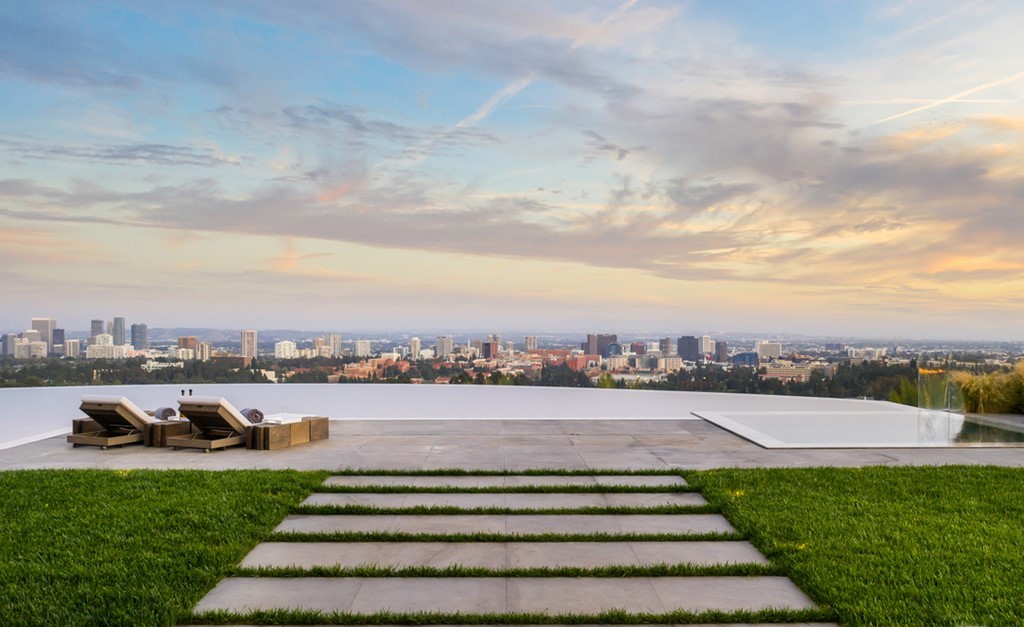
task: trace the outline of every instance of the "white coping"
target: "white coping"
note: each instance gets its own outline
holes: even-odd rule
[[[0,389],[0,449],[70,431],[71,419],[82,414],[78,409],[82,396],[99,394],[123,396],[142,407],[169,406],[190,390],[195,397],[210,396],[227,398],[234,406],[259,408],[264,414],[289,413],[325,416],[332,419],[395,420],[648,420],[652,419],[697,420],[693,413],[780,412],[891,411],[896,405],[882,401],[874,401],[718,393],[505,386],[365,384],[204,384],[184,387],[180,385],[91,386]]]

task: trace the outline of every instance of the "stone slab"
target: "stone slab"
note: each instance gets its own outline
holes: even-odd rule
[[[258,545],[241,563],[241,567],[346,567],[375,566],[401,568],[422,566],[440,568],[456,565],[500,570],[508,568],[633,566],[683,563],[701,565],[748,563],[767,564],[767,560],[748,542],[683,542],[573,542],[551,543],[529,542],[494,543],[480,542],[353,542],[349,543],[299,542],[269,542]]]
[[[555,614],[582,613],[622,610],[628,613],[665,613],[679,610],[697,612],[712,610],[730,611],[774,608],[789,609],[814,608],[813,602],[785,577],[664,577],[657,578],[228,578],[219,583],[195,608],[197,612],[220,610],[238,612],[287,608],[367,614],[382,612],[459,612],[488,614],[511,612]]]
[[[623,515],[465,515],[290,515],[274,530],[280,532],[314,533],[331,532],[360,532],[381,531],[386,532],[451,534],[464,533],[495,533],[522,534],[557,533],[606,533],[610,534],[633,533],[651,534],[660,533],[692,534],[699,533],[734,532],[733,528],[723,516],[716,514],[661,515],[651,514]]]
[[[466,493],[313,493],[304,501],[303,505],[322,505],[343,506],[358,505],[385,508],[440,507],[478,508],[549,509],[597,507],[650,507],[670,505],[705,505],[707,500],[697,493]]]
[[[451,476],[344,475],[328,477],[324,485],[353,487],[372,486],[404,486],[430,488],[435,487],[475,488],[539,486],[632,486],[636,487],[683,486],[687,485],[684,478],[673,475],[519,475],[497,476]]]

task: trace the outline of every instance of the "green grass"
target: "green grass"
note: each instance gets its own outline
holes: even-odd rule
[[[1,625],[170,625],[188,618],[195,603],[239,562],[300,501],[325,479],[326,473],[250,471],[212,472],[188,471],[146,471],[51,470],[0,472],[0,617]]]
[[[720,506],[732,523],[815,600],[834,610],[843,625],[1019,625],[1024,623],[1024,470],[1006,468],[953,466],[906,468],[721,470],[685,474],[714,505]]]

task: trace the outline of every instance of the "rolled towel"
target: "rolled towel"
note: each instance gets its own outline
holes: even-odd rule
[[[264,415],[262,411],[258,409],[252,408],[246,408],[242,409],[240,413],[248,419],[251,423],[256,424],[260,423],[264,420]]]
[[[158,420],[170,420],[174,419],[177,415],[176,409],[169,407],[158,407],[153,413],[153,417]]]

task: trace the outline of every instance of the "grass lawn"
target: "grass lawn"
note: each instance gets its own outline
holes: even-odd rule
[[[832,608],[843,625],[1024,625],[1024,471],[1018,469],[960,466],[905,468],[720,470],[685,474],[730,521],[816,601]]]
[[[755,574],[775,571],[789,576],[823,607],[821,612],[710,616],[472,616],[446,617],[472,623],[600,620],[610,622],[760,619],[781,621],[832,616],[849,625],[1015,625],[1024,623],[1024,470],[984,467],[720,470],[682,474],[773,562],[771,567],[735,573],[729,567],[716,574]],[[235,573],[238,562],[258,542],[271,537],[274,526],[310,492],[318,488],[328,473],[280,471],[66,471],[0,471],[0,625],[168,625],[189,621],[191,607],[224,576]],[[350,622],[437,622],[442,616],[338,616]],[[315,613],[270,612],[246,617],[269,621],[319,622]],[[202,617],[207,622],[238,621],[230,615]],[[367,571],[369,577],[395,574]],[[634,574],[609,570],[606,575]],[[487,574],[467,571],[464,576]]]
[[[323,481],[327,474],[283,471],[233,471],[229,472],[60,470],[0,472],[0,625],[171,625],[188,617],[194,604],[245,556],[304,497]]]

